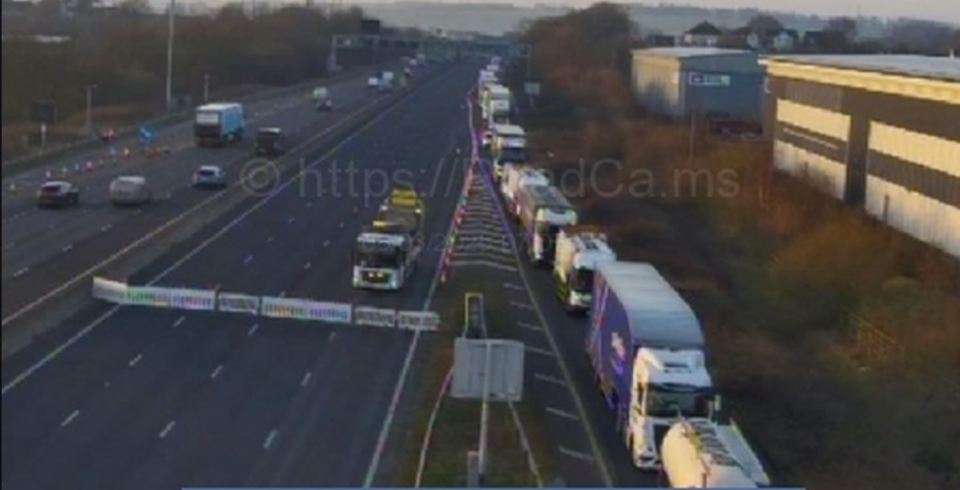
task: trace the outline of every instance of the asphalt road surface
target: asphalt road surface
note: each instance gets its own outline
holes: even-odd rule
[[[366,77],[358,73],[328,84],[337,108],[329,113],[316,111],[305,90],[256,101],[246,106],[248,137],[238,144],[216,149],[196,147],[193,142],[192,122],[177,124],[158,132],[156,145],[170,148],[170,154],[153,157],[137,156],[87,169],[86,162],[104,159],[107,149],[59,160],[4,180],[2,203],[2,285],[3,289],[2,308],[4,324],[22,308],[208,197],[210,192],[191,188],[191,174],[202,164],[218,165],[226,169],[228,179],[235,181],[243,164],[251,159],[256,128],[268,126],[280,127],[290,136],[289,145],[295,145],[336,124],[349,114],[382,97],[369,91],[365,84]],[[156,201],[139,208],[115,208],[108,200],[108,185],[115,176],[144,174]],[[66,209],[37,209],[33,193],[48,176],[52,178],[70,180],[81,188],[81,205]],[[133,146],[128,142],[120,142],[116,147]],[[15,184],[15,192],[10,192],[11,184]]]
[[[208,485],[274,485],[350,486],[363,485],[412,334],[402,331],[265,319],[233,314],[197,313],[100,305],[65,322],[57,330],[57,337],[77,339],[65,349],[55,350],[58,344],[36,342],[3,362],[2,433],[2,487],[19,489],[163,489]],[[356,291],[350,287],[350,244],[389,188],[388,180],[413,182],[426,196],[428,242],[441,243],[462,186],[462,166],[457,150],[470,148],[464,99],[475,78],[476,66],[458,65],[412,89],[399,103],[331,149],[310,153],[311,174],[263,198],[250,198],[137,275],[130,282],[218,288],[222,290],[415,309],[421,308],[430,292],[440,247],[429,245],[410,284],[397,294]],[[247,151],[237,148],[212,153],[192,149],[187,162],[168,162],[183,167],[168,185],[182,187],[199,159]],[[301,126],[319,117],[308,106],[293,107],[267,122]],[[356,169],[353,192],[344,173],[334,178],[332,168]],[[344,86],[340,97],[366,97],[362,90]],[[156,178],[167,172],[156,162]],[[104,216],[127,211],[103,209]],[[4,277],[4,305],[9,291]]]

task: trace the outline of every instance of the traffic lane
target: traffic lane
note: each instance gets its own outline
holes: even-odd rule
[[[94,461],[96,462],[92,462],[92,464],[98,465],[108,465],[112,463],[107,462],[98,462]],[[176,396],[169,396],[173,394],[168,393],[168,394],[163,395],[167,398],[176,398]],[[119,455],[118,454],[118,459],[122,459],[123,454]],[[148,355],[152,358],[154,356],[149,353],[146,355]],[[169,364],[169,362],[163,362],[160,364]],[[70,454],[69,450],[67,453]],[[144,403],[140,403],[141,405]]]
[[[135,161],[112,164],[73,179],[80,189],[83,207],[109,201],[109,183],[119,174],[141,174],[147,177],[150,188],[160,197],[189,184],[192,173],[199,165],[212,164],[228,167],[236,165],[238,161],[252,157],[254,135],[242,143],[217,149],[197,148],[192,142],[192,136],[187,135],[187,145],[174,153],[153,158],[142,158]],[[251,133],[255,133],[257,127],[279,126],[290,134],[290,141],[294,144],[303,139],[313,131],[338,119],[338,111],[322,112],[315,110],[311,102],[301,98],[283,106],[283,110],[252,118],[249,122]],[[68,219],[65,214],[37,209],[32,197],[26,197],[18,204],[4,205],[4,213],[14,213],[15,218],[5,222],[6,239],[25,244],[31,233],[54,228]],[[341,114],[359,107],[360,103],[369,100],[369,96],[358,84],[342,85],[330,91],[342,104]],[[49,219],[37,219],[38,215]]]
[[[609,408],[601,395],[594,378],[594,371],[587,358],[584,345],[588,319],[586,315],[569,315],[565,313],[555,295],[551,270],[534,268],[526,261],[522,261],[536,300],[545,316],[575,384],[588,415],[608,461],[617,486],[640,487],[650,487],[659,485],[656,474],[642,472],[634,466],[622,437],[615,427],[615,415]]]
[[[84,171],[84,160],[72,160],[68,162],[60,162],[48,168],[36,171],[24,176],[18,176],[18,189],[15,196],[8,192],[3,193],[3,215],[5,223],[19,221],[28,216],[34,207],[33,193],[40,184],[47,179],[46,175],[49,171],[51,179],[65,178],[74,182],[81,187],[81,198],[88,196],[105,196],[108,183],[117,175],[124,173],[143,173],[159,166],[167,167],[171,161],[177,161],[187,157],[202,158],[202,154],[186,155],[182,154],[196,149],[192,133],[192,122],[187,122],[178,129],[163,137],[157,146],[169,146],[174,150],[171,154],[152,157],[139,156],[128,161],[122,160],[118,163],[101,166],[92,171]],[[311,117],[335,117],[336,110],[329,113],[317,111],[312,102],[302,94],[284,96],[281,100],[256,102],[247,112],[251,136],[259,126],[286,126],[292,121],[308,121]],[[330,86],[331,95],[338,103],[338,108],[345,108],[368,95],[359,79],[349,79]],[[97,160],[110,156],[104,153],[93,159]],[[159,192],[165,192],[165,187],[156,186]],[[239,146],[253,148],[248,142]],[[81,171],[74,171],[78,164]],[[63,169],[67,169],[67,174],[63,175]],[[291,124],[295,128],[301,124]],[[162,176],[168,173],[158,173]]]
[[[3,313],[5,317],[57,285],[69,280],[76,274],[93,266],[115,251],[121,249],[171,218],[206,199],[208,193],[185,187],[176,194],[159,202],[151,203],[144,207],[148,212],[126,209],[115,210],[108,202],[99,207],[108,215],[99,217],[95,227],[78,225],[78,235],[71,235],[59,238],[47,238],[36,247],[25,247],[13,237],[7,242],[16,244],[4,254],[4,270],[10,272],[4,278]],[[235,159],[233,167],[227,165],[228,179],[235,179],[239,174],[240,162],[245,161],[248,155],[239,149],[231,148],[215,152],[222,155],[232,154]],[[293,142],[297,143],[340,120],[324,119],[316,127],[311,126],[303,131]],[[345,117],[347,113],[373,101],[362,97],[356,104],[339,112]],[[190,172],[196,165],[186,161],[185,173]],[[43,233],[46,238],[56,231],[56,227]],[[17,286],[11,293],[6,285]],[[62,253],[68,244],[70,253]],[[83,216],[89,220],[94,213]],[[112,218],[119,217],[119,221]]]
[[[38,183],[45,179],[48,171],[55,176],[65,166],[72,168],[75,164],[93,161],[109,156],[108,148],[105,144],[102,148],[67,155],[57,160],[11,177],[5,177],[2,181],[4,190],[8,189],[12,182],[29,185]],[[250,102],[245,102],[248,117],[255,117],[274,112],[280,107],[306,99],[309,92],[309,88],[304,88],[302,92],[290,93],[280,93]],[[157,129],[155,136],[157,143],[161,145],[184,141],[192,143],[192,117],[184,121]],[[333,91],[344,87],[365,85],[367,70],[359,70],[341,79],[329,80],[317,80],[318,85],[326,84]],[[115,142],[114,146],[121,147],[125,146],[134,147],[138,146],[137,137],[128,137]],[[5,209],[3,216],[7,217],[8,199],[15,200],[15,196],[4,194],[2,204]],[[245,103],[242,97],[238,102]]]

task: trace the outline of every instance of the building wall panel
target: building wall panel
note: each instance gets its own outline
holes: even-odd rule
[[[865,209],[872,216],[892,227],[943,250],[956,257],[960,257],[960,208],[954,207],[868,174],[866,190]]]
[[[846,183],[846,167],[841,163],[792,143],[777,139],[774,143],[774,166],[779,170],[810,183],[825,192],[836,198],[842,199]]]
[[[960,141],[954,141],[878,122],[871,121],[869,144],[870,150],[882,153],[927,167],[955,177],[960,177]],[[960,119],[956,122],[960,126]]]

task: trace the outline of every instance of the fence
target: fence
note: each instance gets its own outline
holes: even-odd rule
[[[242,314],[273,318],[340,324],[348,324],[407,330],[434,331],[439,327],[439,314],[429,311],[408,311],[297,298],[258,296],[239,293],[185,288],[168,288],[152,286],[131,286],[121,282],[94,276],[92,286],[92,297],[115,304],[170,309],[179,309]]]

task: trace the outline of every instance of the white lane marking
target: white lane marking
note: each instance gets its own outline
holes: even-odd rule
[[[541,327],[537,325],[525,322],[517,322],[516,325],[522,328],[534,331],[540,331]]]
[[[72,250],[73,248],[73,244],[69,244],[65,246],[64,246],[61,250],[62,253],[66,253]]]
[[[328,337],[328,342],[332,342],[335,338],[336,336],[336,332],[332,331],[331,331]]]
[[[344,228],[345,225],[344,222],[340,222],[339,224],[339,228]]]
[[[172,324],[172,327],[175,328],[179,327],[185,320],[186,318],[185,316],[181,316],[175,320]]]
[[[522,291],[523,290],[522,286],[518,285],[514,283],[507,282],[503,282],[503,286],[508,289],[518,290]]]
[[[259,324],[253,324],[248,331],[247,335],[249,336],[253,336],[259,328]]]
[[[308,270],[311,268],[312,264],[312,263],[308,261],[308,262],[305,263],[303,268],[305,269],[303,270]]]
[[[325,240],[323,243],[323,247],[329,247],[330,243],[331,243],[330,240]]]
[[[283,298],[286,297],[286,291],[281,291],[279,295],[279,297]]]
[[[60,427],[65,427],[72,423],[79,415],[80,414],[79,410],[74,410],[74,411],[64,418],[60,424]]]
[[[510,301],[509,304],[511,306],[522,309],[533,310],[533,306],[528,303],[524,303],[516,301]]]
[[[274,237],[272,236],[268,236],[266,241],[268,242],[266,243],[270,243],[274,241]]]
[[[249,265],[249,264],[253,259],[253,255],[251,254],[249,254],[244,258],[243,263],[245,265]]]
[[[13,278],[17,278],[22,276],[29,272],[29,267],[25,267],[21,269],[20,269],[13,274]]]
[[[305,387],[310,381],[312,377],[312,372],[306,372],[303,377],[300,383],[300,387]]]
[[[161,439],[165,439],[170,433],[173,429],[175,427],[176,423],[175,421],[169,421],[163,429],[157,436]]]
[[[130,360],[128,364],[129,367],[134,367],[141,361],[142,357],[142,353],[140,353]]]
[[[554,357],[557,355],[552,351],[541,348],[532,346],[528,344],[525,346],[525,350],[529,352],[549,357]]]
[[[223,369],[223,365],[219,363],[211,373],[210,375],[210,379],[213,380],[217,378],[220,374]]]
[[[567,386],[565,382],[561,379],[556,377],[540,373],[535,373],[534,376],[535,379],[541,381],[561,386]]]
[[[558,450],[560,453],[573,458],[578,459],[592,463],[595,459],[589,454],[571,449],[567,448],[563,446],[557,446]]]
[[[101,226],[100,229],[101,232],[105,232],[111,229],[112,228],[112,224],[108,224]]]
[[[265,439],[263,443],[263,450],[269,450],[273,444],[274,441],[277,435],[277,430],[273,428],[268,434]]]
[[[94,271],[142,243],[156,234],[176,224],[184,217],[215,199],[219,199],[219,195],[213,195],[120,251],[17,311],[3,319],[2,324],[5,325],[81,280]],[[15,377],[0,390],[0,396],[4,396],[38,370],[50,362],[120,310],[120,306],[114,306],[50,352]],[[277,195],[302,177],[303,171],[288,180],[273,193],[255,204],[151,280],[148,285],[154,284],[169,274],[256,211],[268,203]],[[382,120],[400,105],[402,98],[386,108],[331,148],[314,163],[311,168],[321,163],[376,123]],[[372,103],[342,119],[335,124],[300,144],[297,149],[302,149],[349,121],[370,107]],[[387,434],[381,433],[384,440]],[[435,282],[439,275],[439,271],[435,277]],[[418,338],[419,330],[414,337]]]
[[[287,221],[289,225],[290,224],[293,224],[295,221],[295,217],[291,216],[292,217],[289,217]]]
[[[545,410],[549,413],[559,417],[565,418],[570,420],[579,421],[579,417],[575,414],[569,412],[558,408],[548,406]]]

